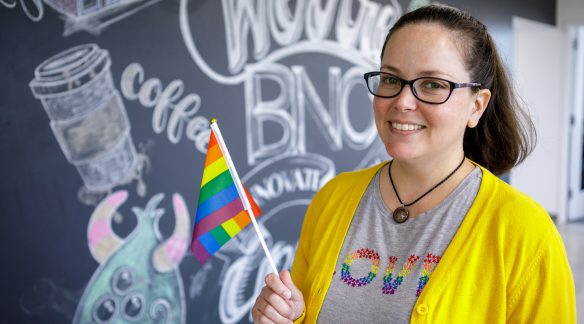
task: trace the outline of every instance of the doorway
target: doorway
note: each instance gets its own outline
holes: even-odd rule
[[[568,180],[569,184],[568,199],[568,221],[584,221],[584,26],[573,28],[572,33],[573,43],[571,57],[572,74],[571,81],[571,101],[570,106],[572,110],[570,118],[570,139],[569,160],[570,166]]]

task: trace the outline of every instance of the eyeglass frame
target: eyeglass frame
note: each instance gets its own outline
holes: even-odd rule
[[[462,88],[466,88],[470,87],[481,88],[483,84],[477,83],[456,83],[452,81],[446,79],[435,77],[421,77],[414,79],[410,80],[406,80],[399,77],[393,74],[385,72],[379,71],[373,71],[371,72],[364,73],[364,77],[368,91],[373,95],[377,97],[384,98],[392,98],[397,97],[401,93],[405,86],[405,85],[409,85],[412,93],[416,99],[422,102],[429,104],[436,104],[436,105],[445,103],[450,97],[452,93],[455,89]],[[450,85],[450,91],[448,95],[444,101],[440,102],[430,102],[419,98],[414,87],[413,83],[421,79],[431,79],[440,80],[446,82]],[[396,78],[400,81],[401,87],[399,91],[395,95],[389,96],[382,96],[374,93],[370,88],[368,79],[373,76],[380,75],[382,74],[389,75]]]

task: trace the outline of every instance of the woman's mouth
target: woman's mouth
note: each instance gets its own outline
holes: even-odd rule
[[[412,131],[419,130],[423,128],[425,128],[426,127],[418,124],[402,123],[395,122],[391,122],[391,127],[394,129],[402,131]]]

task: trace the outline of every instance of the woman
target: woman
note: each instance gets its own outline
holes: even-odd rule
[[[494,44],[484,25],[468,14],[448,6],[430,5],[406,14],[390,29],[382,51],[380,71],[365,74],[368,88],[374,96],[373,107],[378,133],[393,161],[367,169],[338,175],[317,193],[306,214],[292,271],[266,277],[266,283],[251,312],[257,323],[288,323],[292,321],[356,323],[360,321],[391,323],[416,322],[445,323],[575,323],[575,294],[572,276],[561,238],[543,207],[494,176],[508,171],[526,157],[532,149],[533,127],[519,107]]]

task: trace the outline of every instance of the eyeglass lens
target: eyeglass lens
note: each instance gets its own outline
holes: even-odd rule
[[[418,78],[413,83],[412,92],[418,99],[429,102],[436,103],[442,103],[448,98],[451,92],[451,87],[450,83],[444,80],[432,78]],[[399,94],[402,89],[405,85],[399,78],[389,74],[380,73],[375,75],[370,75],[368,79],[368,87],[372,94],[382,97],[393,97]]]

